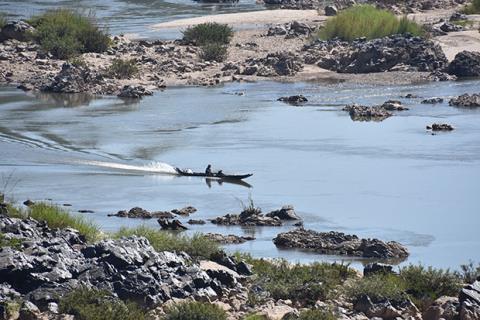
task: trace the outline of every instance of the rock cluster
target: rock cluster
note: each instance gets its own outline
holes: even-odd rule
[[[427,130],[438,131],[450,131],[454,130],[454,127],[448,124],[439,124],[435,123],[431,125],[426,127]]]
[[[153,92],[149,90],[142,86],[125,85],[120,91],[118,95],[118,97],[125,98],[139,99],[145,96],[149,95],[153,95]]]
[[[308,99],[302,95],[296,95],[292,96],[289,96],[281,97],[276,101],[280,101],[293,105],[300,105],[308,101]]]
[[[235,279],[226,281],[222,274],[203,270],[184,253],[156,252],[145,238],[134,236],[117,240],[104,240],[94,244],[87,244],[77,231],[72,229],[50,229],[45,224],[32,219],[22,220],[1,215],[0,220],[0,232],[7,238],[19,239],[22,245],[18,248],[4,247],[0,249],[0,301],[8,300],[12,297],[21,297],[32,302],[42,310],[46,309],[50,303],[55,302],[65,293],[81,285],[109,290],[122,299],[134,301],[149,306],[164,302],[174,298],[183,298],[192,297],[200,299],[213,299],[225,293],[231,288],[241,286]]]
[[[54,78],[52,82],[48,85],[43,87],[42,91],[61,93],[75,93],[88,92],[93,84],[97,82],[97,78],[95,74],[87,67],[81,66],[75,66],[72,64],[66,62],[62,66],[61,70]]]
[[[110,214],[107,216],[126,217],[130,218],[149,219],[155,218],[166,219],[173,219],[177,215],[183,216],[187,216],[197,211],[197,209],[190,206],[179,209],[174,209],[170,211],[158,211],[150,212],[142,208],[138,207],[131,208],[129,211],[121,210],[114,214]]]
[[[270,53],[264,58],[254,58],[246,60],[246,65],[240,73],[244,75],[255,75],[263,77],[282,76],[287,76],[294,75],[303,69],[303,65],[299,58],[296,54],[289,52],[279,52],[275,53]]]
[[[448,68],[449,73],[458,77],[480,77],[480,52],[462,51],[456,55],[454,59],[450,64]]]
[[[409,67],[413,71],[432,71],[446,67],[448,61],[440,46],[429,40],[408,35],[392,35],[392,36],[371,40],[367,40],[363,38],[350,42],[338,40],[329,40],[325,41],[319,40],[304,46],[303,50],[305,53],[304,59],[306,64],[316,64],[320,67],[330,70],[342,73],[365,73],[389,71],[399,65],[404,65]]]
[[[288,38],[292,38],[302,36],[309,36],[313,32],[315,28],[303,23],[297,21],[293,21],[285,24],[278,24],[269,28],[267,32],[267,36],[285,36]]]
[[[273,211],[264,215],[259,208],[247,208],[243,210],[240,214],[230,214],[210,220],[212,223],[222,225],[231,225],[254,226],[281,226],[283,220],[300,220],[293,207],[289,205],[281,208],[281,209]]]
[[[382,121],[389,117],[393,115],[392,113],[383,108],[379,106],[364,106],[355,104],[345,106],[342,110],[349,112],[351,119],[355,121]]]
[[[0,31],[0,42],[13,39],[13,40],[24,41],[28,40],[29,36],[35,29],[31,25],[24,21],[11,21],[2,27]]]
[[[255,240],[255,238],[250,236],[240,236],[229,234],[230,235],[225,235],[214,233],[207,233],[206,232],[205,237],[215,242],[223,244],[239,244],[247,242],[245,241],[250,241]]]
[[[361,239],[354,235],[349,235],[339,232],[318,232],[311,230],[306,230],[302,228],[298,228],[288,232],[279,234],[272,240],[277,247],[291,248],[308,249],[323,254],[330,254],[354,256],[358,256],[368,258],[393,259],[401,259],[406,258],[409,254],[406,248],[397,242],[393,241],[389,242],[385,242],[378,239]]]
[[[422,317],[418,309],[413,302],[409,299],[404,299],[400,301],[390,300],[387,299],[383,301],[372,301],[368,295],[364,295],[355,302],[353,307],[355,311],[364,313],[369,319],[417,319]]]
[[[473,95],[468,94],[464,94],[458,97],[454,98],[453,98],[449,101],[449,105],[453,106],[464,107],[480,107],[480,94],[471,94]]]
[[[187,230],[188,228],[182,224],[179,220],[175,219],[171,220],[163,218],[158,219],[158,221],[160,225],[162,230],[172,230],[176,231],[180,230]]]
[[[444,99],[443,98],[435,97],[434,98],[430,98],[422,100],[421,103],[424,104],[434,104],[443,103],[444,101]]]
[[[459,295],[460,313],[459,311],[460,316],[460,320],[480,319],[480,281],[477,280],[472,284],[465,286],[461,291]]]

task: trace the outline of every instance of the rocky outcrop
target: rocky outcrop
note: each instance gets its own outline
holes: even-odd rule
[[[449,105],[453,106],[464,107],[480,107],[480,94],[474,94],[470,95],[468,94],[464,94],[458,97],[454,98],[453,98],[449,101]]]
[[[166,211],[162,211],[150,212],[142,208],[138,207],[133,207],[135,208],[132,208],[128,211],[124,210],[118,211],[118,212],[114,214],[110,214],[107,216],[126,217],[130,218],[149,219],[155,218],[168,219],[173,219],[175,216],[170,212]]]
[[[334,5],[329,5],[325,7],[324,11],[326,16],[333,16],[337,15],[338,11],[337,7]]]
[[[454,130],[454,127],[448,124],[439,124],[435,123],[431,125],[426,127],[427,130],[438,131],[450,131]]]
[[[480,77],[480,52],[462,51],[456,55],[454,59],[450,64],[448,68],[449,73],[458,77]]]
[[[308,249],[323,254],[332,254],[339,255],[358,256],[366,258],[393,259],[401,259],[406,258],[409,254],[407,249],[397,242],[393,241],[389,242],[385,242],[378,239],[361,239],[354,235],[349,235],[339,232],[319,232],[298,228],[288,232],[278,234],[273,240],[276,246],[280,247],[289,248]]]
[[[430,40],[426,40],[420,37],[415,37],[408,35],[395,35],[373,40],[360,39],[350,42],[338,40],[330,40],[326,41],[318,40],[303,47],[305,53],[304,58],[306,64],[317,64],[319,67],[342,73],[361,73],[384,72],[393,69],[399,65],[408,66],[411,71],[432,71],[443,68],[447,66],[448,61],[441,47]]]
[[[443,98],[435,97],[434,98],[430,98],[422,100],[421,103],[424,104],[437,104],[445,102]]]
[[[267,32],[267,36],[286,36],[286,38],[293,38],[303,36],[308,36],[312,33],[315,28],[303,23],[297,21],[293,21],[285,24],[278,24],[269,28]]]
[[[281,208],[282,209],[272,211],[266,214],[267,217],[277,218],[281,220],[301,220],[301,219],[296,213],[293,206],[291,205],[286,205]]]
[[[175,209],[171,210],[171,213],[182,216],[188,216],[191,214],[195,213],[197,210],[197,209],[191,206],[189,206],[179,209]]]
[[[441,70],[435,70],[429,74],[428,79],[430,81],[438,82],[449,81],[453,81],[457,80],[457,76],[448,74],[448,73],[440,71]]]
[[[392,113],[383,108],[379,106],[363,106],[355,104],[345,106],[342,110],[348,112],[352,120],[357,121],[382,121],[389,117],[393,115]]]
[[[31,219],[23,220],[0,216],[0,232],[6,237],[21,240],[20,248],[4,247],[0,249],[0,299],[4,301],[13,297],[20,297],[33,303],[42,310],[47,309],[49,303],[57,302],[60,297],[72,289],[82,285],[108,290],[124,300],[135,301],[144,305],[151,306],[176,298],[215,299],[235,286],[241,286],[238,282],[224,282],[221,274],[203,272],[200,266],[191,261],[186,253],[156,252],[145,238],[133,236],[116,240],[104,240],[94,244],[87,244],[81,235],[74,229],[50,229],[45,224]]]
[[[31,33],[35,30],[31,25],[23,21],[13,21],[8,23],[0,29],[0,43],[6,40],[10,40],[27,41],[31,37]]]
[[[296,95],[292,96],[289,96],[281,97],[276,101],[280,101],[293,105],[300,105],[308,101],[308,99],[302,95]]]
[[[246,65],[240,73],[244,75],[256,75],[262,77],[285,76],[295,75],[299,71],[303,70],[303,65],[298,56],[292,53],[288,52],[269,53],[265,58],[256,59],[254,58],[246,60]]]
[[[473,284],[466,285],[461,291],[459,295],[460,311],[460,320],[467,320],[480,319],[480,281],[476,280]]]
[[[442,296],[433,302],[428,308],[422,315],[424,320],[440,320],[438,319],[453,320],[458,319],[459,311],[458,313],[459,305],[459,301],[457,297]]]
[[[386,110],[391,111],[402,111],[409,110],[407,107],[403,106],[401,102],[397,100],[389,100],[385,102],[380,106],[380,107]]]
[[[281,220],[277,218],[266,217],[265,215],[261,214],[252,214],[247,216],[243,216],[236,214],[227,214],[227,215],[210,220],[213,224],[224,225],[231,225],[254,226],[281,226],[282,224]]]
[[[239,244],[247,242],[245,241],[251,241],[256,239],[254,237],[246,236],[240,236],[229,234],[230,235],[225,235],[214,233],[207,233],[206,232],[205,237],[215,242],[223,244]]]
[[[153,92],[149,90],[142,86],[138,86],[126,85],[120,90],[120,93],[116,96],[123,98],[139,99],[145,96],[149,95],[153,95]]]
[[[374,301],[367,295],[363,295],[354,303],[353,307],[356,312],[361,312],[371,319],[421,319],[421,315],[418,309],[413,302],[409,299],[404,299],[399,301],[389,300],[388,299],[381,301]]]
[[[203,220],[199,219],[191,219],[187,221],[188,224],[195,225],[203,225],[207,223]]]
[[[75,66],[67,62],[62,65],[62,69],[55,77],[52,83],[42,88],[42,91],[61,93],[74,93],[89,92],[91,85],[98,81],[97,80],[96,76],[89,68],[82,66]]]
[[[164,219],[161,218],[157,220],[160,225],[162,230],[172,230],[176,231],[180,230],[180,231],[189,229],[178,220],[176,219],[172,220]]]

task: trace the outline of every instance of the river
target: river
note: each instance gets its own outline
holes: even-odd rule
[[[349,102],[375,104],[411,93],[424,97],[440,96],[445,98],[478,91],[480,81],[472,81],[436,83],[411,86],[363,86],[340,83],[281,83],[275,82],[237,83],[211,88],[169,88],[137,103],[126,102],[114,97],[91,98],[79,95],[55,95],[23,92],[13,88],[0,88],[0,160],[1,186],[17,201],[50,199],[56,204],[71,204],[70,210],[88,209],[96,212],[87,215],[107,231],[143,223],[156,227],[158,222],[110,217],[106,214],[137,206],[152,210],[167,210],[193,204],[198,210],[192,218],[205,219],[239,211],[250,198],[265,211],[276,209],[285,204],[293,204],[308,228],[320,231],[334,230],[387,240],[395,240],[407,245],[412,255],[404,262],[455,268],[469,260],[480,261],[479,215],[480,145],[480,110],[450,107],[447,103],[432,105],[420,104],[421,99],[401,99],[409,109],[381,122],[355,122],[340,108]],[[256,228],[222,227],[209,224],[193,227],[188,232],[211,232],[255,235],[257,240],[240,245],[226,247],[230,250],[244,250],[261,257],[283,257],[293,261],[341,260],[360,265],[359,261],[275,248],[272,239],[278,232],[289,230],[293,226]],[[251,187],[215,182],[209,185],[201,178],[177,177],[168,173],[176,166],[203,170],[208,163],[227,172],[254,173],[247,181]],[[303,107],[295,107],[276,101],[279,96],[303,93],[310,101]],[[448,122],[457,128],[454,132],[432,135],[424,127],[435,122]]]

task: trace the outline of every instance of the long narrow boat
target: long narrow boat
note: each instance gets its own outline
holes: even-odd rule
[[[207,173],[199,172],[192,172],[178,168],[175,168],[175,169],[179,175],[186,176],[206,177],[212,179],[233,180],[242,180],[247,178],[253,175],[253,174],[234,175],[226,174],[222,174],[218,175],[218,173],[213,173],[210,175],[205,174]]]

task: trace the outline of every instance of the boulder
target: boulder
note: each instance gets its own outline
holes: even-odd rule
[[[162,219],[173,219],[174,215],[170,212],[166,211],[162,211],[150,212],[142,208],[138,207],[134,207],[129,210],[130,211],[121,210],[114,214],[110,214],[107,216],[126,217],[130,218],[147,219],[155,218]]]
[[[187,221],[188,224],[197,225],[203,225],[207,223],[203,220],[199,219],[198,220],[194,219],[191,219]]]
[[[32,26],[27,23],[23,21],[13,21],[7,23],[0,31],[0,42],[12,39],[20,41],[26,41],[30,38],[30,34],[35,30]]]
[[[300,105],[308,101],[308,99],[302,95],[292,95],[294,96],[289,96],[281,97],[276,101],[282,101],[289,104],[294,105]]]
[[[188,228],[182,224],[179,220],[175,219],[170,221],[170,220],[160,218],[159,220],[158,218],[158,222],[163,230],[187,230]]]
[[[182,216],[188,216],[191,214],[195,213],[197,210],[197,209],[191,206],[189,206],[179,209],[175,209],[171,210],[171,213]]]
[[[478,280],[473,283],[465,286],[460,292],[459,296],[460,310],[460,320],[467,320],[480,319],[480,282]]]
[[[345,106],[342,110],[348,112],[352,120],[357,121],[382,121],[389,117],[394,115],[382,107],[374,106],[365,106],[354,104]]]
[[[368,258],[393,259],[401,259],[406,258],[409,254],[407,249],[400,244],[394,241],[389,242],[385,242],[378,239],[361,239],[354,235],[349,235],[339,232],[332,231],[330,232],[319,232],[298,228],[288,232],[278,234],[273,240],[274,244],[279,247],[289,248],[308,249],[323,254],[332,254],[339,255],[358,256]]]
[[[480,52],[462,51],[456,55],[454,59],[450,64],[448,68],[449,74],[454,75],[458,77],[480,77]]]
[[[439,124],[435,123],[430,126],[427,126],[426,128],[427,130],[438,131],[450,131],[454,130],[454,127],[448,124]]]
[[[450,320],[458,319],[459,311],[458,313],[459,305],[459,301],[457,297],[442,296],[433,302],[427,309],[423,314],[423,320],[437,320],[441,319]]]
[[[453,106],[462,107],[480,107],[480,94],[474,94],[470,95],[468,94],[464,94],[458,97],[454,98],[453,98],[449,101],[449,105]]]
[[[126,98],[139,99],[145,96],[149,95],[153,95],[153,92],[149,90],[142,86],[138,86],[126,85],[120,90],[120,92],[117,97]]]
[[[272,212],[266,214],[267,217],[277,218],[281,220],[301,220],[301,219],[296,213],[293,206],[291,205],[287,205],[280,208],[282,209],[272,211]]]
[[[96,83],[96,78],[92,71],[88,67],[80,66],[76,66],[67,62],[62,65],[61,71],[55,76],[53,81],[48,85],[42,87],[42,91],[61,93],[75,93],[88,92],[91,85]]]
[[[441,24],[439,28],[444,32],[457,32],[462,31],[465,29],[460,25],[454,24],[450,22],[445,22]]]
[[[424,104],[434,104],[443,103],[444,101],[444,99],[443,98],[433,97],[435,98],[430,98],[422,100],[421,103]]]
[[[408,108],[404,107],[400,101],[394,100],[388,100],[381,105],[381,109],[382,108],[389,111],[402,111],[409,110]]]
[[[336,6],[332,5],[329,5],[325,7],[324,12],[325,10],[325,15],[328,16],[334,16],[338,14],[338,8],[337,10]]]

